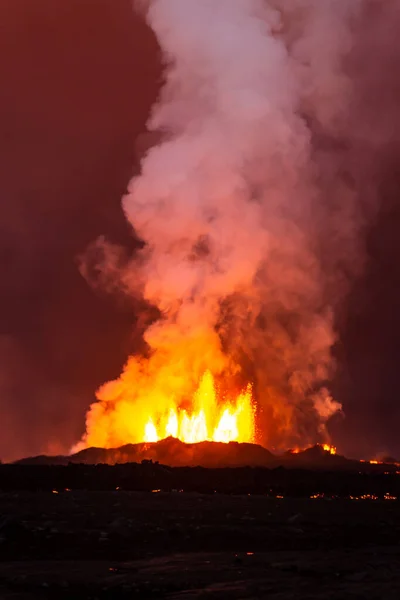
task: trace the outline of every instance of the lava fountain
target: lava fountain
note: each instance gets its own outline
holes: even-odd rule
[[[202,441],[229,442],[233,441],[242,442],[255,442],[255,407],[253,403],[252,390],[250,385],[233,400],[227,399],[222,403],[218,403],[216,388],[212,374],[208,371],[204,375],[194,395],[191,413],[184,409],[181,410],[171,407],[167,414],[154,416],[150,415],[146,424],[144,434],[144,441],[155,442],[163,438],[172,436],[186,443],[197,443]]]

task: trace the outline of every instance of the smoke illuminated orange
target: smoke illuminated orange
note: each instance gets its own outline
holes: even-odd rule
[[[117,447],[124,444],[145,442],[150,443],[169,437],[174,437],[186,443],[197,443],[202,441],[229,442],[255,442],[255,405],[250,384],[240,392],[228,394],[220,392],[209,369],[200,377],[198,385],[188,376],[180,375],[169,365],[137,360],[132,358],[126,366],[124,372],[119,379],[106,384],[98,392],[99,401],[92,405],[87,416],[87,430],[85,436],[72,450],[76,452],[89,446],[108,448]]]
[[[143,433],[143,439],[147,442],[155,442],[170,436],[177,438],[186,443],[197,443],[205,440],[228,443],[232,441],[243,442],[254,442],[254,410],[251,385],[233,401],[218,402],[216,390],[212,374],[208,370],[203,377],[193,399],[193,406],[197,408],[192,413],[184,409],[171,408],[167,414],[150,414],[146,423]]]

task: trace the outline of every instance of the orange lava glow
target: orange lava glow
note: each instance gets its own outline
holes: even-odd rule
[[[219,402],[213,376],[208,370],[204,375],[194,396],[193,401],[194,410],[190,412],[184,409],[179,409],[172,406],[166,414],[154,414],[150,411],[143,433],[143,440],[150,443],[171,436],[187,443],[197,443],[205,440],[226,443],[233,441],[242,442],[253,442],[255,433],[254,410],[252,395],[252,390],[250,385],[232,401]]]
[[[333,446],[328,444],[323,444],[322,447],[324,451],[330,453],[331,455],[335,455],[337,451],[336,447]]]
[[[231,386],[231,391],[221,390],[210,370],[206,370],[196,377],[190,370],[183,369],[179,363],[176,370],[172,361],[168,364],[163,361],[152,363],[131,359],[120,378],[104,385],[97,394],[100,401],[93,404],[87,416],[87,432],[81,441],[71,451],[76,452],[87,447],[115,448],[125,444],[136,443],[152,443],[170,437],[176,438],[185,443],[196,443],[204,441],[226,442],[256,442],[255,404],[250,383],[241,390]],[[182,372],[191,374],[183,376]]]
[[[330,453],[328,454],[335,455],[337,452],[337,448],[334,446],[327,444],[318,444],[318,446],[324,450],[324,451]],[[297,454],[306,450],[311,447],[309,445],[308,447],[302,448],[295,448],[289,451],[293,454]]]

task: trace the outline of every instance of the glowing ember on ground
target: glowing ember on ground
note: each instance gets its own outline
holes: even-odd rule
[[[149,415],[142,435],[145,442],[156,442],[164,438],[172,436],[186,443],[197,443],[205,440],[228,443],[232,441],[243,442],[253,442],[255,433],[255,417],[251,386],[237,396],[233,401],[227,400],[219,403],[213,377],[210,372],[206,372],[202,379],[193,399],[193,411],[171,407],[167,413]]]
[[[350,495],[350,500],[356,500],[354,501],[365,500],[371,500],[376,501],[374,500],[379,500],[378,496],[371,494],[363,494],[365,495],[358,496],[354,496]],[[385,498],[386,500],[386,495]]]
[[[397,497],[390,494],[391,493],[386,493],[384,497],[384,500],[397,500]]]

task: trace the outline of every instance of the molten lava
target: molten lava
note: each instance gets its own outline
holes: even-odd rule
[[[155,414],[150,410],[143,433],[143,439],[147,442],[156,442],[164,438],[172,436],[186,443],[197,443],[202,441],[229,442],[233,441],[242,442],[254,442],[255,432],[255,419],[252,389],[250,385],[233,400],[226,399],[219,403],[213,376],[208,370],[204,375],[197,390],[194,395],[192,406],[195,407],[193,411],[171,407],[167,413]]]
[[[81,441],[71,451],[76,452],[88,447],[107,448],[115,448],[126,444],[149,443],[170,437],[176,438],[185,443],[196,443],[204,441],[225,442],[246,442],[251,443],[256,441],[255,408],[251,385],[235,393],[222,391],[216,384],[212,372],[207,370],[196,379],[187,375],[182,375],[182,371],[189,373],[179,365],[176,370],[164,362],[156,363],[137,360],[133,358],[127,364],[121,377],[104,385],[97,393],[98,401],[92,405],[87,416],[87,430]]]
[[[336,447],[326,443],[324,444],[318,444],[316,445],[323,449],[323,451],[328,453],[332,455],[336,455],[337,451]],[[306,450],[311,447],[309,446],[307,446],[309,447],[289,449],[292,454],[298,454]]]
[[[327,452],[332,455],[335,455],[337,451],[336,447],[328,444],[323,444],[322,447],[325,452]]]

